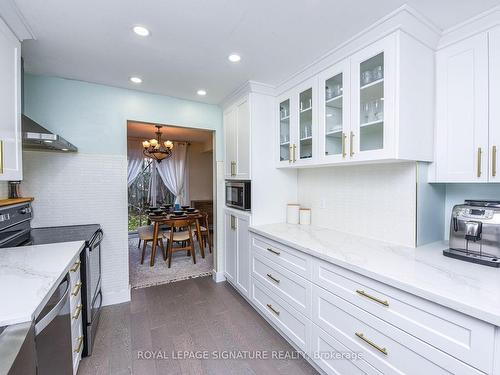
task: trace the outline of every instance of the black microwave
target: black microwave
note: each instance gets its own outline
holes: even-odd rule
[[[226,190],[225,194],[226,206],[242,210],[247,210],[248,212],[251,208],[251,181],[246,181],[226,180]]]

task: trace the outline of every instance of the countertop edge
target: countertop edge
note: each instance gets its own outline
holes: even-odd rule
[[[256,234],[266,237],[309,255],[360,274],[398,289],[404,292],[409,293],[475,318],[500,327],[500,316],[481,309],[474,308],[473,306],[461,303],[460,302],[442,295],[434,293],[425,289],[420,288],[412,284],[409,284],[394,278],[383,276],[385,275],[368,270],[351,263],[335,258],[325,256],[311,248],[305,247],[287,239],[270,233],[253,226],[249,226],[249,231]]]
[[[37,307],[31,314],[23,317],[13,318],[9,318],[4,320],[0,320],[0,327],[13,325],[33,321],[40,312],[43,307],[47,301],[54,292],[62,280],[69,270],[72,265],[72,261],[74,260],[75,256],[79,255],[85,246],[85,241],[72,241],[67,243],[80,243],[79,249],[71,259],[59,276],[54,282],[50,289],[46,294]]]

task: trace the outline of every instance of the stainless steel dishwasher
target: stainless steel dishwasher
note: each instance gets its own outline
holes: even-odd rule
[[[43,375],[72,374],[73,370],[72,363],[71,323],[70,312],[70,281],[68,273],[42,309],[35,321],[35,343],[37,358],[38,375]]]

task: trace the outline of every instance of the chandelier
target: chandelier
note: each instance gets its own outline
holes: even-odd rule
[[[156,139],[146,140],[142,142],[143,148],[144,148],[143,153],[146,157],[153,159],[160,162],[164,159],[169,158],[172,154],[173,143],[169,140],[162,143],[161,136],[161,125],[154,125],[157,129],[156,133]]]

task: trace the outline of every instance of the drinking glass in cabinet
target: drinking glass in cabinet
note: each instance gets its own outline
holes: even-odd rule
[[[279,129],[280,133],[279,135],[280,145],[280,161],[290,160],[290,115],[290,99],[287,100],[280,103],[280,125]]]
[[[359,145],[360,151],[383,149],[384,117],[384,84],[383,80],[384,70],[384,54],[381,53],[364,61],[360,65],[360,89],[359,93],[360,113],[360,122]]]

